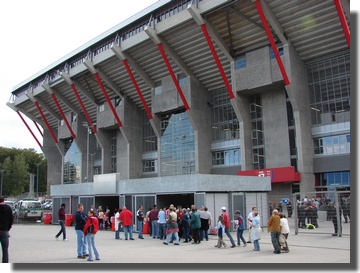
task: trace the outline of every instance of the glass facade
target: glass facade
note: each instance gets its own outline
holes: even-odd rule
[[[195,149],[194,130],[190,121],[186,113],[182,112],[183,113],[171,114],[162,117],[161,124],[161,172],[162,176],[185,174],[190,174],[195,172]]]
[[[68,141],[65,146],[69,148],[68,149],[64,157],[63,179],[63,184],[69,184],[80,183],[81,181],[81,153],[75,141]]]
[[[329,172],[318,174],[316,174],[317,178],[318,180],[319,178],[319,186],[322,187],[350,187],[350,171],[342,171],[340,172]]]
[[[312,123],[314,125],[330,124],[336,122],[343,122],[350,121],[350,52],[347,52],[340,55],[334,56],[321,60],[307,64],[308,80],[310,99],[310,104]]]
[[[346,154],[350,154],[350,135],[348,134],[344,134],[342,135],[328,136],[324,137],[316,138],[313,139],[314,145],[314,154],[317,155],[327,155]]]

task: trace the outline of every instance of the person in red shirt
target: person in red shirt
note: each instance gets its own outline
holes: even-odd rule
[[[222,207],[221,210],[222,210],[222,214],[225,224],[225,232],[228,238],[229,238],[232,245],[231,248],[234,248],[236,246],[234,241],[230,233],[230,227],[231,223],[229,214],[226,211],[226,207]]]
[[[65,214],[66,216],[65,208],[65,204],[63,203],[58,211],[59,225],[60,223],[61,228],[60,230],[55,237],[58,241],[58,237],[62,234],[63,234],[63,241],[67,241],[66,235],[65,220]]]
[[[124,234],[125,240],[128,240],[128,234],[130,234],[130,240],[134,240],[133,235],[133,222],[132,217],[133,219],[133,213],[124,206],[123,209],[120,214],[120,220],[122,223],[123,228],[124,230]]]
[[[92,254],[92,249],[94,252],[95,258],[96,260],[100,260],[99,254],[95,245],[95,235],[99,229],[99,224],[98,220],[96,216],[95,217],[96,213],[93,209],[88,212],[88,218],[85,225],[83,230],[84,234],[86,237],[88,245],[88,251],[89,253],[87,261],[93,261]],[[93,230],[89,229],[91,225],[93,226]]]

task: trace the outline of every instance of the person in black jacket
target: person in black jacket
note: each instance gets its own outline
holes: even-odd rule
[[[77,206],[77,211],[75,214],[75,231],[77,235],[77,250],[78,256],[76,257],[80,259],[84,259],[88,256],[89,256],[86,252],[86,238],[84,235],[83,231],[87,220],[87,216],[84,212],[83,210],[84,210],[83,206],[80,202]]]
[[[65,220],[66,215],[65,208],[65,204],[63,203],[58,211],[59,223],[61,227],[60,231],[59,231],[55,237],[58,241],[58,239],[61,234],[63,234],[63,241],[67,241],[66,235]]]
[[[304,209],[305,205],[303,204],[298,204],[298,227],[301,228],[306,228],[305,217],[305,207]]]
[[[4,196],[0,196],[0,240],[2,248],[2,263],[8,263],[9,261],[8,249],[9,245],[9,231],[12,227],[13,221],[13,217],[12,210],[10,206],[4,203]]]

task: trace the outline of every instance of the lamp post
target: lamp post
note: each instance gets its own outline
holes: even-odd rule
[[[38,200],[38,192],[39,194],[38,188],[39,174],[39,167],[40,163],[35,163],[35,164],[37,167],[37,171],[36,186],[36,197]]]
[[[3,193],[3,176],[4,170],[0,170],[1,174],[1,185],[0,192],[1,190],[0,195],[4,194]]]

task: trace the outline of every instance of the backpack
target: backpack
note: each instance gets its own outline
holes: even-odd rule
[[[87,233],[91,233],[91,235],[94,231],[94,226],[92,222],[92,220],[90,220],[90,226],[88,228]]]

